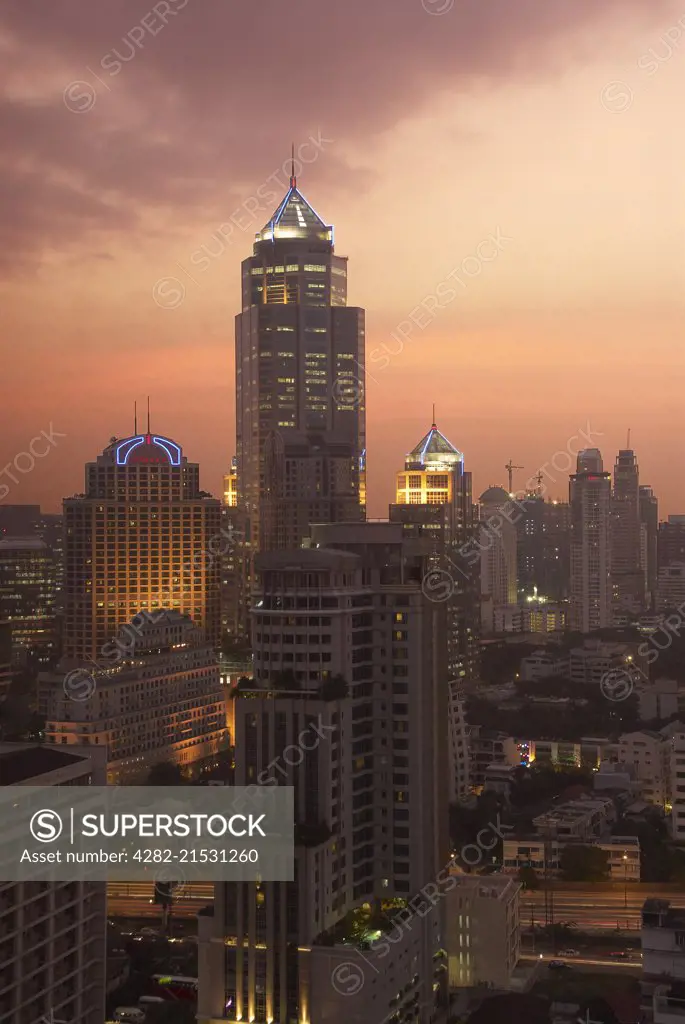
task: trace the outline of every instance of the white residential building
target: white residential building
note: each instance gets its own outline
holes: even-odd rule
[[[567,656],[557,652],[540,649],[521,660],[519,672],[520,680],[535,682],[546,678],[567,676],[569,671],[569,662]]]
[[[514,879],[498,875],[485,877],[452,873],[450,880],[457,884],[446,894],[447,946],[449,973],[449,985],[451,990],[479,985],[505,990],[511,988],[511,980],[520,955],[520,913],[519,900],[521,885]]]
[[[646,667],[637,652],[639,644],[629,644],[588,639],[584,643],[582,647],[572,649],[569,656],[569,675],[571,682],[578,685],[599,686],[607,674],[623,670],[627,673],[634,673],[636,682],[646,679]]]
[[[672,815],[672,837],[677,842],[685,842],[685,730],[675,733],[672,738],[671,765],[671,793]]]
[[[621,735],[618,742],[618,762],[634,768],[640,798],[646,802],[664,808],[670,800],[671,785],[670,772],[670,752],[672,744],[671,739],[660,732],[644,730]]]
[[[82,882],[0,882],[0,1024],[31,1024],[42,1021],[67,1021],[82,1024],[101,1024],[105,1017],[106,917],[106,895],[104,883]],[[30,743],[0,743],[0,777],[3,786],[83,786],[106,784],[104,751],[80,747],[56,748]]]
[[[90,672],[64,662],[59,673],[45,673],[40,682],[41,707],[46,719],[46,741],[59,745],[84,744],[107,749],[108,784],[125,784],[145,777],[154,763],[170,760],[193,773],[229,744],[225,692],[221,685],[219,664],[212,647],[207,643],[189,618],[174,611],[159,611],[152,614],[141,612],[111,645],[111,656]]]
[[[515,874],[523,867],[531,867],[539,874],[545,874],[545,865],[547,857],[547,873],[549,877],[557,877],[561,871],[561,860],[564,849],[572,844],[592,846],[606,852],[608,856],[609,878],[617,882],[640,882],[640,847],[638,837],[631,836],[627,837],[607,836],[600,838],[591,836],[585,837],[547,838],[539,834],[515,838],[507,837],[503,839],[503,872],[507,874]]]

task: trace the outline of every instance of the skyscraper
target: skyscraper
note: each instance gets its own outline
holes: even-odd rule
[[[64,654],[68,659],[99,659],[103,647],[138,611],[165,607],[188,615],[212,645],[218,646],[220,639],[220,558],[214,555],[216,541],[220,536],[220,502],[199,489],[199,465],[188,462],[176,441],[148,432],[120,440],[113,438],[102,454],[86,466],[86,493],[65,499],[65,623]]]
[[[577,458],[577,472],[570,477],[569,494],[571,513],[571,606],[570,627],[583,633],[612,625],[611,558],[611,474],[604,471],[601,453],[597,448],[580,451]]]
[[[247,540],[253,551],[297,548],[308,534],[309,523],[358,520],[364,517],[365,405],[364,394],[364,310],[347,306],[347,259],[334,254],[333,229],[318,216],[300,192],[293,172],[287,194],[255,241],[253,254],[242,263],[242,311],[236,318],[236,416],[238,501],[245,511]]]
[[[201,922],[199,1021],[327,1021],[336,1024],[357,1020],[378,1024],[391,1006],[421,1024],[429,1024],[442,991],[436,958],[443,943],[442,907],[416,919],[392,949],[381,970],[369,969],[368,986],[356,1001],[335,980],[368,940],[391,926],[390,919],[425,883],[432,882],[447,859],[447,712],[445,608],[423,595],[420,579],[410,582],[405,576],[401,525],[375,522],[321,526],[312,531],[312,548],[258,555],[259,600],[254,604],[254,688],[240,692],[236,702],[236,784],[245,785],[262,780],[295,787],[296,839],[295,882],[218,884],[212,921]]]
[[[481,580],[481,627],[484,633],[496,632],[496,612],[516,605],[518,596],[517,579],[517,531],[514,522],[505,514],[511,504],[510,494],[503,487],[489,487],[480,497],[480,531],[479,535]]]
[[[656,597],[658,574],[658,532],[659,528],[658,511],[658,500],[651,487],[647,485],[640,485],[639,492],[641,530],[642,566],[645,573],[646,585],[646,596],[650,608],[654,607]]]
[[[450,679],[461,684],[474,682],[478,677],[479,637],[480,633],[478,569],[459,556],[459,551],[474,540],[474,528],[471,473],[465,471],[463,454],[441,433],[434,421],[429,431],[406,456],[404,469],[398,472],[396,479],[396,503],[389,507],[389,521],[403,523],[406,548],[413,540],[417,552],[427,556],[425,571],[435,570],[438,582],[443,573],[450,586],[445,591],[447,609],[448,649],[448,670]]]
[[[615,619],[638,614],[645,606],[646,584],[642,553],[642,536],[640,514],[639,468],[633,450],[619,450],[614,469],[614,481],[612,501],[611,552],[611,570]]]
[[[36,535],[24,538],[7,538],[0,540],[0,620],[9,623],[12,631],[12,654],[14,663],[29,667],[44,667],[59,656],[59,626],[57,616],[58,578],[58,564],[50,548]]]

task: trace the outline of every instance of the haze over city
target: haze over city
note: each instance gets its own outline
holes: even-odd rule
[[[383,516],[406,452],[429,427],[434,402],[441,431],[465,454],[476,492],[506,480],[504,462],[520,464],[519,487],[589,422],[609,468],[630,427],[643,481],[655,487],[662,515],[683,510],[674,438],[683,428],[682,281],[681,240],[684,223],[676,100],[685,85],[677,4],[669,2],[469,2],[299,3],[203,4],[179,0],[162,19],[137,2],[89,8],[76,2],[49,9],[32,2],[6,4],[0,14],[4,91],[0,201],[4,226],[0,324],[6,341],[3,464],[49,423],[66,436],[35,472],[20,478],[11,499],[57,510],[63,495],[82,490],[82,467],[115,435],[133,432],[133,402],[152,395],[153,427],[178,440],[201,467],[203,486],[217,495],[234,449],[233,318],[240,310],[240,263],[286,189],[292,142],[298,159],[299,185],[317,212],[336,228],[336,252],[349,257],[349,302],[366,308],[369,512]],[[427,314],[422,304],[454,270],[461,276],[455,298]],[[478,264],[479,245],[499,231],[507,240],[492,260]],[[548,495],[566,499],[568,471],[549,483]],[[173,278],[183,285],[181,302],[168,290],[157,283]],[[415,323],[400,352],[396,337],[413,313]],[[393,354],[386,365],[373,358],[386,344]]]

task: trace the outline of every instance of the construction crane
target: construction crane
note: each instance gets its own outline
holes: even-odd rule
[[[523,469],[525,467],[514,465],[511,459],[510,459],[509,463],[504,466],[508,473],[508,478],[509,486],[508,488],[509,494],[513,493],[513,470]]]

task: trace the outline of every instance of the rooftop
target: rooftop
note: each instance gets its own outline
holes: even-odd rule
[[[295,239],[333,242],[333,227],[325,224],[298,189],[293,167],[289,190],[279,206],[261,231],[256,236],[256,242],[276,241],[283,239]]]
[[[406,466],[414,465],[451,464],[464,461],[464,455],[439,431],[434,421],[429,431],[411,451],[406,456]]]
[[[82,756],[68,753],[54,748],[35,744],[16,746],[12,745],[10,750],[3,743],[0,747],[0,785],[15,785],[31,779],[82,761]]]

